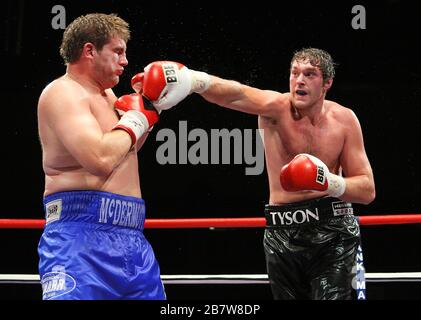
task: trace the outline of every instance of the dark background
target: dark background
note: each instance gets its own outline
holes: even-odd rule
[[[129,1],[21,1],[5,1],[1,15],[1,91],[3,120],[1,124],[3,181],[0,218],[43,218],[42,197],[44,180],[41,161],[41,151],[37,133],[37,99],[45,86],[66,71],[58,51],[63,31],[52,29],[52,7],[58,3],[66,8],[66,25],[79,15],[93,12],[116,13],[130,23],[133,38],[128,44],[129,65],[114,91],[118,96],[130,92],[129,79],[151,61],[168,59],[182,62],[190,68],[237,80],[256,87],[284,92],[288,90],[288,69],[293,52],[304,47],[317,47],[327,50],[338,64],[335,82],[327,97],[353,109],[360,121],[364,133],[366,150],[375,175],[377,197],[369,206],[355,205],[359,215],[380,215],[420,212],[419,169],[419,145],[421,78],[419,50],[419,17],[413,3],[401,1],[368,2],[354,1],[332,3],[322,2],[273,3],[262,1],[246,4],[238,2],[200,2],[186,4],[180,1],[150,3]],[[163,115],[139,154],[142,192],[147,204],[147,218],[261,217],[268,198],[267,173],[256,176],[244,176],[245,165],[159,165],[155,158],[157,147],[163,143],[156,141],[155,135],[161,128],[170,128],[177,132],[179,121],[188,121],[188,129],[257,129],[257,117],[229,110],[208,103],[198,95],[193,95]],[[161,265],[162,274],[265,273],[262,243],[263,229],[247,229],[145,230]],[[392,226],[362,226],[362,239],[367,272],[402,272],[421,271],[420,246],[420,225],[396,225]],[[0,273],[37,273],[37,245],[41,230],[4,230],[0,231],[1,264]],[[270,299],[268,286],[230,289],[216,286],[201,289],[167,286],[167,293],[170,299],[214,297]],[[421,284],[412,283],[404,287],[370,285],[373,299],[421,299]],[[351,25],[353,5],[363,4],[367,13],[366,30],[354,30]],[[2,295],[7,298],[40,299],[37,287],[30,293],[21,289],[3,286]]]

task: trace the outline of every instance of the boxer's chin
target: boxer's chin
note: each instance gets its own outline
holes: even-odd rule
[[[104,90],[105,89],[109,89],[115,87],[120,81],[120,77],[116,75],[112,77],[107,81],[103,83]]]
[[[293,102],[294,107],[297,109],[304,109],[310,105],[310,103],[311,102],[300,99],[294,99]]]
[[[112,78],[113,86],[117,85],[120,81],[120,76],[118,75],[116,75]]]

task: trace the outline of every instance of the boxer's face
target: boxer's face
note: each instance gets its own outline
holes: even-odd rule
[[[290,75],[290,92],[293,105],[299,109],[309,107],[313,105],[324,98],[327,91],[330,87],[333,80],[329,80],[324,84],[322,72],[319,68],[314,66],[307,60],[305,61],[294,61],[291,66]]]
[[[96,52],[96,56],[94,62],[94,71],[96,75],[97,81],[99,81],[104,89],[111,88],[118,84],[119,78],[122,75],[124,68],[128,63],[126,56],[126,45],[125,41],[120,38],[115,36],[100,50]]]

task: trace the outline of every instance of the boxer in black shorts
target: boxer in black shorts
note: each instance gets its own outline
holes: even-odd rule
[[[360,234],[358,222],[353,213],[352,204],[333,197],[327,197],[319,199],[304,201],[282,206],[267,205],[265,209],[265,216],[267,225],[264,235],[264,248],[268,274],[272,291],[275,299],[315,299],[319,300],[332,299],[348,300],[352,298],[352,290],[351,286],[356,257],[357,249],[360,242]]]
[[[333,59],[328,52],[316,48],[304,48],[292,56],[289,80],[290,92],[282,93],[271,90],[264,90],[190,69],[180,64],[180,84],[174,82],[170,98],[174,97],[177,86],[182,97],[186,83],[190,85],[189,93],[196,92],[208,101],[224,107],[258,116],[258,125],[262,133],[270,193],[266,215],[278,222],[283,219],[285,226],[268,224],[264,239],[268,270],[275,299],[348,299],[351,285],[351,272],[359,242],[359,228],[354,216],[348,213],[342,216],[334,216],[340,206],[344,206],[340,212],[351,211],[350,203],[368,204],[375,199],[375,187],[373,173],[365,150],[362,131],[358,118],[351,109],[324,98],[332,86],[335,72]],[[274,60],[272,73],[276,76],[279,71],[278,63]],[[302,219],[314,220],[316,210],[321,221],[308,223]],[[145,79],[151,69],[145,69]],[[330,206],[338,202],[338,209]],[[155,61],[154,66],[159,67],[160,63]]]

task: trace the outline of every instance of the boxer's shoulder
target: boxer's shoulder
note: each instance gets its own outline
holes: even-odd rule
[[[72,102],[81,101],[83,98],[88,96],[87,92],[81,85],[65,76],[56,79],[47,85],[43,90],[40,95],[38,104],[40,109],[43,109],[53,107],[58,107]]]
[[[345,106],[340,104],[337,102],[329,100],[325,100],[324,105],[327,112],[329,114],[335,117],[344,118],[350,117],[354,114],[351,108]]]
[[[336,102],[327,100],[325,102],[326,116],[330,121],[335,122],[335,125],[340,125],[344,127],[353,127],[358,121],[357,117],[351,108],[342,105]]]

